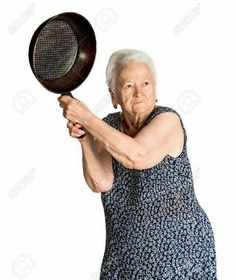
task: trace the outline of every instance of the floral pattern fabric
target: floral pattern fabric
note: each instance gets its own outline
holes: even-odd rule
[[[106,244],[100,272],[100,280],[216,280],[216,261],[215,242],[212,228],[207,215],[200,205],[195,195],[192,170],[187,153],[187,135],[181,117],[174,109],[164,106],[156,106],[146,120],[144,126],[160,113],[173,112],[179,116],[184,134],[184,142],[183,149],[179,156],[175,157],[168,155],[164,157],[162,161],[150,168],[140,170],[128,169],[112,157],[112,163],[114,175],[114,181],[111,189],[100,194],[104,210],[106,226]],[[120,130],[120,111],[108,115],[102,119],[111,126]]]

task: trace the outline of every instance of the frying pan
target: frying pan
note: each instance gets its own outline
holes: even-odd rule
[[[43,22],[35,31],[30,42],[29,49],[29,60],[32,71],[39,82],[48,90],[54,93],[64,95],[68,95],[72,97],[71,91],[83,83],[89,74],[93,66],[96,54],[96,39],[95,34],[91,25],[87,19],[81,15],[73,12],[65,12],[52,17]],[[83,135],[78,138],[85,137]]]

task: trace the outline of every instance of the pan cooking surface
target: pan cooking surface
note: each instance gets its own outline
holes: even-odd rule
[[[74,64],[77,55],[78,49],[78,41],[76,36],[71,26],[64,21],[60,20],[54,20],[47,23],[41,31],[37,39],[34,50],[34,66],[36,75],[43,79],[48,80],[52,80],[60,78],[66,74]]]

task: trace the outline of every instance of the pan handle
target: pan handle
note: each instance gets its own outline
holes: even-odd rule
[[[74,98],[72,94],[70,93],[72,92],[64,92],[66,93],[62,93],[61,96],[64,95],[70,96],[70,97]]]
[[[71,96],[70,97],[74,98],[72,94],[70,93],[72,92],[66,92],[62,94],[61,93],[61,97],[63,95]],[[84,137],[86,135],[84,134],[79,137],[76,137],[80,139]]]

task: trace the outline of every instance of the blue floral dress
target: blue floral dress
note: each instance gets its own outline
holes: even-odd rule
[[[173,108],[162,106],[156,106],[146,120],[143,126],[147,125],[158,114],[170,111],[176,113],[180,119],[184,134],[184,143],[182,153],[176,158],[169,155],[153,167],[140,170],[128,169],[112,157],[112,161],[114,176],[113,186],[109,191],[101,193],[101,199],[104,209],[106,228],[106,244],[100,272],[100,280],[201,280],[217,280],[216,269],[216,257],[214,236],[210,222],[206,214],[199,204],[194,191],[193,176],[187,152],[186,142],[187,138],[186,132],[180,116]],[[102,119],[111,126],[120,130],[120,111],[108,115]]]

